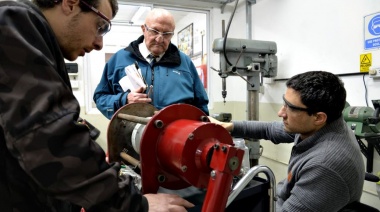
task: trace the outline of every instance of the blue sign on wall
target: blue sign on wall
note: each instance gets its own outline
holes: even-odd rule
[[[367,50],[371,49],[380,48],[380,13],[375,13],[364,17],[364,49]]]

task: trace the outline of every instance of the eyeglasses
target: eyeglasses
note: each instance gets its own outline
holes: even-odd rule
[[[82,3],[91,10],[99,16],[105,21],[105,23],[99,26],[98,25],[97,32],[97,36],[103,36],[111,30],[111,26],[112,26],[110,19],[109,19],[102,13],[99,10],[85,2],[86,1],[81,0],[81,4]]]
[[[287,112],[290,108],[291,111],[304,111],[310,113],[310,109],[308,108],[299,107],[292,104],[285,99],[284,94],[283,97],[284,105],[283,105]]]
[[[170,39],[174,34],[174,32],[161,32],[154,29],[146,26],[146,24],[144,24],[145,27],[148,32],[148,33],[150,36],[154,36],[156,37],[160,35],[165,39]]]

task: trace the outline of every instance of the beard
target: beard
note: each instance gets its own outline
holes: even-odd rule
[[[67,24],[64,31],[60,36],[59,45],[60,43],[60,48],[64,57],[68,60],[72,61],[78,58],[78,54],[77,52],[79,48],[78,48],[81,43],[80,40],[80,30],[79,25],[80,17],[80,13],[74,16]]]

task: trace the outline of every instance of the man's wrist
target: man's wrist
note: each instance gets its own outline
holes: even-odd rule
[[[231,122],[226,123],[228,122],[226,122],[222,124],[225,129],[229,132],[232,132],[233,128],[233,123]]]

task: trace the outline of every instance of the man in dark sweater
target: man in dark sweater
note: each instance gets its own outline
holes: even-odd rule
[[[96,211],[106,212],[126,211],[130,212],[141,211],[157,211],[186,211],[185,207],[193,206],[189,202],[175,195],[163,194],[141,194],[135,185],[132,177],[119,172],[120,163],[107,164],[105,154],[101,147],[92,139],[86,125],[78,122],[80,107],[72,91],[64,59],[73,60],[89,52],[102,49],[104,36],[111,28],[111,20],[116,14],[118,5],[116,0],[34,0],[26,1],[0,1],[0,162],[0,211],[5,212],[11,211],[24,212],[57,212],[80,211],[82,206],[87,212]]]
[[[353,132],[347,126],[342,117],[342,112],[345,106],[346,92],[343,83],[336,75],[321,71],[312,71],[296,75],[286,82],[287,89],[283,97],[284,104],[278,113],[279,117],[283,118],[283,122],[235,121],[228,123],[220,122],[210,117],[212,122],[220,124],[230,131],[232,136],[271,140],[274,144],[294,142],[290,158],[288,170],[288,177],[279,183],[277,187],[277,196],[276,211],[305,212],[309,211],[320,212],[331,212],[340,210],[346,205],[355,201],[359,201],[362,193],[365,172],[363,159],[357,142]]]

